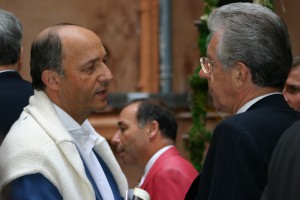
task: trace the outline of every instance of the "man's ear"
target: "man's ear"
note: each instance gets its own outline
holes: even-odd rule
[[[236,87],[239,89],[240,89],[244,86],[247,81],[248,78],[250,78],[249,70],[245,64],[241,62],[237,62],[234,64],[233,71],[233,76],[235,83]]]
[[[148,133],[147,133],[149,138],[153,138],[158,134],[159,130],[159,125],[157,121],[154,120],[152,121],[148,124]]]
[[[50,70],[46,70],[42,72],[42,80],[47,87],[52,90],[58,90],[59,88],[58,84],[60,79],[59,75],[55,72]]]

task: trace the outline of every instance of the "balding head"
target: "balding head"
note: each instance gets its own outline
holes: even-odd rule
[[[32,45],[31,54],[31,74],[33,83],[33,87],[37,90],[42,90],[47,94],[51,101],[65,111],[80,124],[85,120],[90,113],[101,111],[108,104],[106,100],[108,87],[113,77],[109,69],[106,65],[107,55],[101,40],[95,33],[85,28],[74,25],[66,24],[60,24],[48,28],[43,31],[37,36]]]
[[[79,41],[85,37],[82,33],[85,32],[90,34],[91,36],[96,37],[100,40],[96,34],[89,30],[85,28],[72,24],[58,24],[47,28],[38,34],[34,40],[32,44],[31,50],[30,69],[32,80],[33,87],[38,90],[45,90],[45,85],[42,80],[41,76],[43,71],[48,69],[56,72],[62,76],[64,75],[63,62],[64,58],[68,55],[65,54],[71,54],[75,52],[68,52],[64,51],[65,46],[70,45],[73,47],[68,49],[75,50],[81,47]]]

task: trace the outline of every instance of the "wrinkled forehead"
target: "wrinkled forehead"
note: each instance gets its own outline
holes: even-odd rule
[[[137,123],[137,119],[136,115],[138,110],[138,105],[136,104],[130,104],[123,108],[121,112],[120,113],[119,117],[119,121],[122,121],[128,123]]]
[[[90,60],[100,59],[101,60],[106,56],[106,52],[102,43],[102,42],[98,36],[93,32],[87,29],[85,29],[80,27],[72,26],[59,30],[59,34],[61,39],[63,52],[64,56],[66,60],[73,59],[71,60],[76,60],[80,63],[84,63],[89,61]]]
[[[215,58],[216,55],[219,47],[220,37],[220,32],[215,32],[211,35],[207,49],[207,52],[206,53],[208,58],[210,59]]]
[[[132,103],[134,104],[130,104],[124,107],[121,112],[120,115],[121,116],[125,118],[129,116],[132,117],[136,118],[136,114],[138,110],[138,104],[136,103]]]
[[[75,26],[65,26],[67,27],[60,28],[58,31],[58,33],[60,37],[63,44],[63,46],[70,45],[74,47],[76,46],[80,46],[83,47],[82,45],[86,46],[93,45],[98,45],[98,47],[102,48],[103,46],[101,39],[93,32],[87,29],[81,27]]]

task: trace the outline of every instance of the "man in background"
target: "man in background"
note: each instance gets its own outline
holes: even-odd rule
[[[93,32],[85,28],[70,24],[58,24],[45,29],[36,37],[32,44],[30,65],[31,69],[32,83],[35,90],[34,95],[30,99],[29,105],[25,107],[19,118],[9,132],[0,147],[0,191],[6,190],[9,184],[8,199],[13,200],[35,200],[39,199],[48,200],[120,200],[125,197],[125,193],[128,188],[127,181],[110,148],[105,138],[98,134],[87,119],[92,112],[99,112],[106,108],[109,85],[113,78],[111,72],[106,64],[107,60],[107,55],[100,38]]]
[[[267,182],[267,173],[270,159],[278,140],[284,131],[298,119],[300,119],[300,113],[290,108],[281,93],[292,64],[292,54],[288,31],[282,19],[269,9],[258,4],[244,3],[233,3],[215,9],[208,18],[208,27],[212,35],[208,45],[206,57],[200,58],[201,68],[198,76],[207,79],[210,93],[212,97],[214,106],[219,110],[233,114],[218,124],[214,130],[208,151],[206,156],[201,174],[195,181],[187,194],[186,199],[209,200],[259,200]]]
[[[290,71],[282,93],[284,94],[285,99],[291,107],[298,111],[300,111],[300,56],[295,56],[293,62],[292,67]]]
[[[118,130],[115,134],[111,142],[116,146],[117,153],[124,164],[138,167],[145,172],[138,186],[147,191],[150,195],[151,200],[182,200],[192,182],[198,174],[194,167],[186,160],[181,156],[174,145],[176,140],[177,130],[177,123],[175,118],[162,102],[154,99],[136,99],[126,105],[122,110],[119,116],[118,125]]]
[[[300,145],[299,147],[300,140],[300,120],[299,120],[286,130],[283,134],[274,150],[270,163],[268,172],[268,176],[267,185],[260,200],[280,200],[284,199],[291,200],[300,200],[299,184],[300,186]]]
[[[282,200],[280,199],[296,200],[300,199],[300,194],[299,190],[300,182],[300,145],[300,121],[297,121],[288,129],[284,132],[277,145],[273,153],[268,172],[268,182],[263,194],[261,200]],[[300,56],[295,56],[293,62],[293,64],[284,88],[283,93],[286,100],[291,107],[300,112]]]
[[[29,102],[29,98],[33,93],[33,89],[31,83],[22,79],[22,78],[18,72],[22,69],[22,56],[23,52],[22,43],[22,38],[23,32],[22,25],[18,18],[13,14],[0,8],[0,145],[4,138],[15,121],[17,120],[23,109]]]

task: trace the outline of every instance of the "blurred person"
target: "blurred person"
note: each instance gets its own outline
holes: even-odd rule
[[[170,200],[183,199],[189,187],[198,174],[194,167],[180,155],[174,144],[176,139],[177,131],[177,122],[173,115],[162,102],[155,99],[137,99],[130,102],[124,107],[120,113],[118,123],[118,130],[113,137],[112,144],[116,146],[117,152],[122,162],[126,165],[134,165],[145,171],[138,186],[147,191],[150,195],[151,200],[161,200],[159,199]]]
[[[300,56],[298,56],[294,58],[291,70],[290,71],[282,93],[284,94],[285,99],[291,107],[298,111],[300,111]]]
[[[284,131],[300,117],[299,113],[289,107],[281,92],[283,88],[292,64],[292,55],[290,41],[287,29],[282,19],[269,9],[258,4],[244,3],[233,3],[215,9],[208,18],[208,28],[212,34],[207,49],[207,56],[200,59],[201,64],[200,77],[207,79],[210,93],[212,97],[214,106],[219,110],[233,114],[218,124],[213,132],[211,141],[200,176],[195,179],[185,199],[214,200],[253,200],[260,199],[267,181],[267,172],[270,159],[278,140]]]
[[[19,73],[22,68],[22,57],[23,51],[22,42],[23,30],[22,25],[20,21],[14,14],[4,10],[0,8],[0,92],[0,145],[8,132],[13,123],[17,120],[21,113],[24,107],[28,105],[30,96],[33,95],[33,89],[31,83],[25,80],[23,80]]]
[[[299,145],[300,141],[300,122],[299,120],[285,131],[279,141],[275,148],[269,165],[267,185],[260,200],[281,200],[285,199],[290,200],[299,200],[300,198],[299,188],[300,182],[300,149]]]
[[[106,140],[94,130],[87,118],[93,112],[99,112],[107,106],[107,94],[110,82],[114,78],[106,64],[107,59],[106,52],[99,37],[93,32],[82,27],[70,24],[58,24],[44,30],[34,39],[31,49],[31,58],[30,62],[32,81],[35,95],[30,98],[29,106],[25,107],[20,117],[12,127],[0,147],[0,187],[1,191],[8,189],[9,199],[16,200],[22,199],[31,200],[41,199],[46,200],[58,199],[71,200],[82,200],[103,199],[108,200],[124,198],[128,188],[127,181]]]

